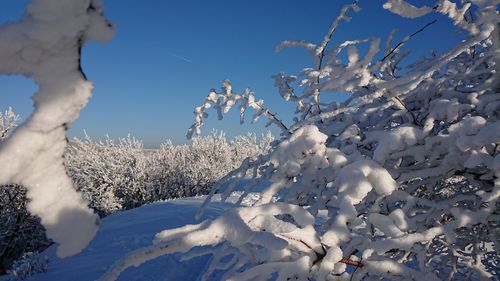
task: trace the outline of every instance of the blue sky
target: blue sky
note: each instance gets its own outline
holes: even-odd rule
[[[279,72],[298,74],[301,68],[311,66],[311,60],[303,49],[288,49],[276,54],[273,48],[282,41],[288,39],[300,39],[319,42],[342,6],[353,1],[263,0],[241,1],[219,0],[206,1],[198,0],[169,1],[161,0],[105,0],[106,15],[117,26],[116,36],[107,44],[90,43],[83,50],[82,64],[88,78],[93,81],[95,87],[93,97],[71,128],[68,135],[82,137],[84,128],[93,139],[99,139],[108,134],[112,137],[121,137],[131,134],[143,140],[146,146],[155,147],[167,137],[177,143],[186,142],[185,133],[193,121],[193,108],[201,103],[211,87],[219,89],[222,81],[226,78],[232,80],[235,91],[241,91],[249,85],[272,111],[277,113],[289,124],[293,116],[294,106],[282,103],[270,76]],[[442,52],[452,47],[461,38],[447,19],[437,14],[432,14],[415,20],[403,19],[381,8],[384,1],[372,0],[360,0],[362,11],[354,15],[351,22],[342,24],[334,38],[333,43],[376,36],[384,40],[391,29],[398,28],[397,41],[417,30],[426,23],[437,18],[438,22],[412,39],[407,47],[416,50],[412,58],[426,54],[432,49]],[[31,96],[36,89],[35,85],[26,78],[0,76],[0,110],[10,105],[23,117],[27,117],[32,110]],[[218,122],[214,112],[209,112],[210,116],[204,127],[204,134],[210,133],[214,129],[222,130],[231,136],[251,131],[259,134],[268,130],[262,121],[255,124],[240,125],[236,110]],[[0,23],[15,20],[21,15],[27,0],[2,0]],[[431,1],[413,1],[420,5]]]

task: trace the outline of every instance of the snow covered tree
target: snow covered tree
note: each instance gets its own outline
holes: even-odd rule
[[[357,39],[333,44],[337,26],[360,8],[357,3],[343,7],[319,44],[303,41],[285,41],[277,48],[304,47],[312,56],[313,66],[302,69],[300,78],[282,73],[273,76],[279,93],[285,101],[297,103],[297,118],[288,127],[258,101],[250,88],[239,94],[234,92],[229,81],[225,81],[221,92],[211,90],[203,105],[195,108],[195,123],[188,132],[188,137],[199,132],[208,109],[213,107],[220,116],[238,104],[242,122],[247,107],[257,111],[254,119],[262,115],[282,129],[283,135],[271,152],[246,162],[223,178],[208,197],[206,205],[214,193],[222,193],[223,200],[229,196],[239,181],[249,176],[254,179],[244,189],[243,198],[259,180],[271,181],[254,206],[233,208],[215,219],[158,233],[152,246],[138,250],[117,263],[101,279],[114,280],[126,268],[166,254],[182,251],[189,258],[209,254],[213,256],[203,280],[215,272],[223,272],[222,279],[227,280],[411,280],[499,279],[499,241],[500,151],[499,34],[499,17],[496,0],[436,1],[434,6],[417,7],[403,0],[388,0],[383,7],[403,17],[414,18],[435,12],[453,23],[466,39],[442,54],[434,53],[413,63],[405,62],[404,44],[431,23],[396,44],[392,43],[394,31],[389,36],[381,53],[380,38]],[[352,94],[345,102],[324,102],[320,97],[337,92]],[[362,54],[357,47],[368,44],[368,51]]]

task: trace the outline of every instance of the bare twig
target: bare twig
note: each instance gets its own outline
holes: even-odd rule
[[[344,263],[345,264],[354,266],[358,267],[362,267],[364,266],[361,262],[361,261],[354,260],[345,258],[342,258],[340,261],[340,263]]]
[[[264,113],[268,118],[268,119],[272,119],[276,122],[273,122],[278,125],[282,130],[282,131],[287,132],[290,134],[292,134],[291,133],[288,127],[284,124],[282,120],[277,117],[276,114],[271,113],[268,109],[264,108],[257,104],[257,105]]]
[[[388,54],[381,59],[381,62],[385,61],[389,56],[390,56],[397,50],[405,43],[409,40],[414,36],[423,31],[428,27],[433,24],[437,22],[437,20],[433,20],[433,21],[428,23],[421,28],[410,35],[406,37],[402,40],[393,48],[391,50]]]

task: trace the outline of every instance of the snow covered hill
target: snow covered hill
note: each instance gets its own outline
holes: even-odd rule
[[[103,219],[97,235],[86,249],[77,255],[62,259],[56,257],[56,247],[52,246],[43,253],[49,257],[49,267],[46,273],[37,274],[26,280],[35,281],[49,281],[60,280],[83,281],[94,280],[101,276],[109,266],[132,251],[145,246],[151,245],[154,235],[162,230],[195,223],[195,213],[205,197],[195,197],[150,204],[132,210],[116,213]],[[197,280],[205,268],[211,256],[205,256],[180,262],[180,254],[162,257],[146,263],[136,268],[132,268],[126,271],[121,275],[119,280]],[[233,206],[233,204],[216,202],[209,205],[203,218],[212,218],[218,215],[222,211]]]

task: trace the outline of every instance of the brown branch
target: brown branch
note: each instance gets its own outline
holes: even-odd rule
[[[340,263],[344,263],[345,264],[354,266],[358,267],[362,267],[364,266],[361,262],[361,261],[354,260],[345,258],[342,258],[340,261]]]
[[[6,137],[9,131],[9,128],[7,128],[9,127],[5,128],[1,131],[0,136],[0,140],[1,140]]]

